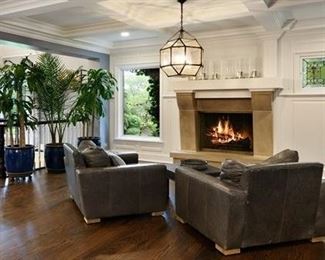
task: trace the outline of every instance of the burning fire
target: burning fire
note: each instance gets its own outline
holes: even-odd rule
[[[247,134],[235,131],[228,117],[225,121],[225,119],[219,119],[217,125],[212,127],[208,130],[207,136],[211,137],[211,140],[210,138],[212,144],[224,144],[229,143],[233,141],[237,142],[238,141],[243,140],[247,138]]]

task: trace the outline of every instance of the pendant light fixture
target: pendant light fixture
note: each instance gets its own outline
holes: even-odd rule
[[[177,0],[181,5],[181,27],[179,31],[172,36],[160,50],[160,67],[165,73],[168,77],[181,76],[196,76],[200,68],[203,67],[202,62],[203,49],[200,45],[196,38],[187,32],[183,28],[183,5],[187,0]]]

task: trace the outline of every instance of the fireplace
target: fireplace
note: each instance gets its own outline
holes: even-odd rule
[[[218,150],[237,151],[244,151],[249,153],[253,153],[253,124],[252,113],[204,113],[200,112],[199,115],[199,149],[203,151],[214,151]]]
[[[216,165],[220,165],[225,159],[233,158],[248,163],[257,163],[269,156],[273,155],[273,114],[272,110],[273,96],[273,90],[260,91],[251,89],[248,95],[243,95],[233,96],[233,91],[229,89],[226,96],[220,95],[226,91],[205,91],[201,90],[193,91],[182,90],[177,92],[177,104],[179,109],[180,131],[180,151],[171,151],[171,156],[175,162],[185,159],[199,159],[206,160]]]

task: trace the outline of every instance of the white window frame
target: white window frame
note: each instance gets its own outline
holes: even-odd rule
[[[325,56],[325,52],[298,52],[300,53],[295,53],[294,58],[294,87],[295,93],[312,94],[325,94],[325,88],[323,87],[303,87],[303,59],[310,58],[318,58],[323,57]]]
[[[159,136],[157,137],[142,136],[130,135],[125,135],[124,132],[124,90],[124,76],[123,72],[126,70],[137,69],[146,69],[155,68],[159,69],[159,63],[148,63],[144,64],[131,64],[119,66],[115,68],[117,76],[118,86],[118,91],[116,96],[115,109],[115,136],[114,140],[129,141],[149,142],[158,143],[163,143],[162,136],[162,94],[161,96],[162,90],[162,78],[160,74],[159,92],[160,90],[159,100],[160,104],[159,115]]]

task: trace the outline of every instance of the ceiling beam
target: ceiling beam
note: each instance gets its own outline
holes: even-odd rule
[[[79,3],[75,0],[44,0],[40,1],[34,0],[28,0],[16,1],[12,0],[1,4],[0,14],[0,18],[3,19],[23,17],[55,11],[75,6]]]
[[[243,3],[254,17],[265,29],[269,31],[280,30],[288,23],[288,21],[292,20],[293,18],[290,12],[288,11],[272,10],[272,6],[276,5],[276,0],[242,0]]]
[[[288,7],[303,5],[307,5],[319,3],[324,3],[324,0],[296,0],[292,1],[288,0],[278,0],[269,7],[273,10],[282,9]]]

